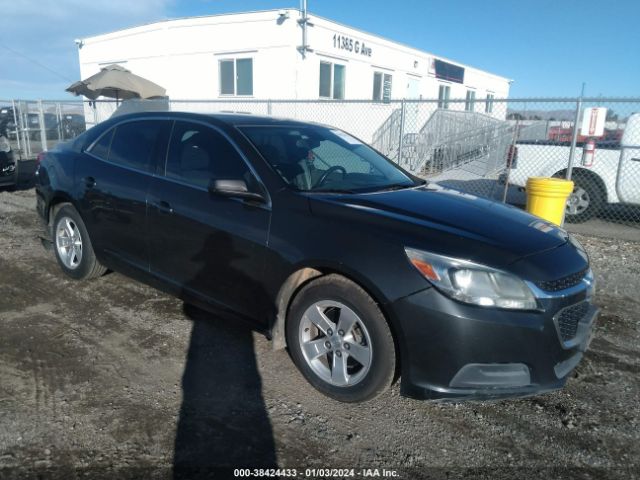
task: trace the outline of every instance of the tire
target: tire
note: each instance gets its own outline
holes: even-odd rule
[[[330,274],[311,281],[301,289],[292,302],[287,316],[286,331],[288,348],[294,362],[309,383],[326,396],[342,402],[361,402],[373,399],[388,389],[393,382],[396,365],[396,351],[393,337],[386,319],[374,300],[357,284],[339,275]]]
[[[574,190],[567,202],[567,206],[565,212],[565,220],[569,223],[582,223],[592,218],[600,213],[606,202],[605,194],[595,178],[578,173],[573,177],[574,185]]]
[[[106,272],[106,268],[99,263],[94,253],[90,239],[84,223],[75,208],[70,205],[64,205],[56,214],[54,219],[52,235],[54,251],[58,263],[65,274],[77,280],[85,280],[100,277]]]

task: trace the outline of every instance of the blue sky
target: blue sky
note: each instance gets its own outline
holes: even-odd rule
[[[586,82],[586,95],[640,96],[640,0],[597,1],[593,0],[519,0],[436,0],[309,0],[309,10],[314,13],[443,56],[514,79],[510,97],[573,96],[579,93],[582,82]],[[19,98],[71,98],[63,89],[80,75],[74,39],[165,18],[299,6],[297,0],[0,0],[0,99]]]

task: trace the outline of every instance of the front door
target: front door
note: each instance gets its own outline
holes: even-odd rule
[[[269,303],[266,291],[262,285],[264,260],[271,210],[263,204],[210,194],[207,187],[213,179],[245,180],[250,190],[259,190],[257,182],[241,155],[222,132],[208,125],[195,122],[176,121],[171,136],[165,170],[152,180],[149,195],[148,221],[151,263],[151,272],[178,287],[187,295],[221,308],[227,308],[262,322],[266,326]]]

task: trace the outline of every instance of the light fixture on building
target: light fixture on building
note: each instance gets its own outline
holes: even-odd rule
[[[416,59],[414,62],[414,68],[418,68],[419,63]]]

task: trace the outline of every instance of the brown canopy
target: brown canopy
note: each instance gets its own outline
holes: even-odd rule
[[[167,91],[162,87],[146,79],[136,75],[118,64],[112,64],[102,68],[100,72],[86,79],[74,83],[67,88],[66,91],[92,99],[102,96],[118,99],[164,97]]]

